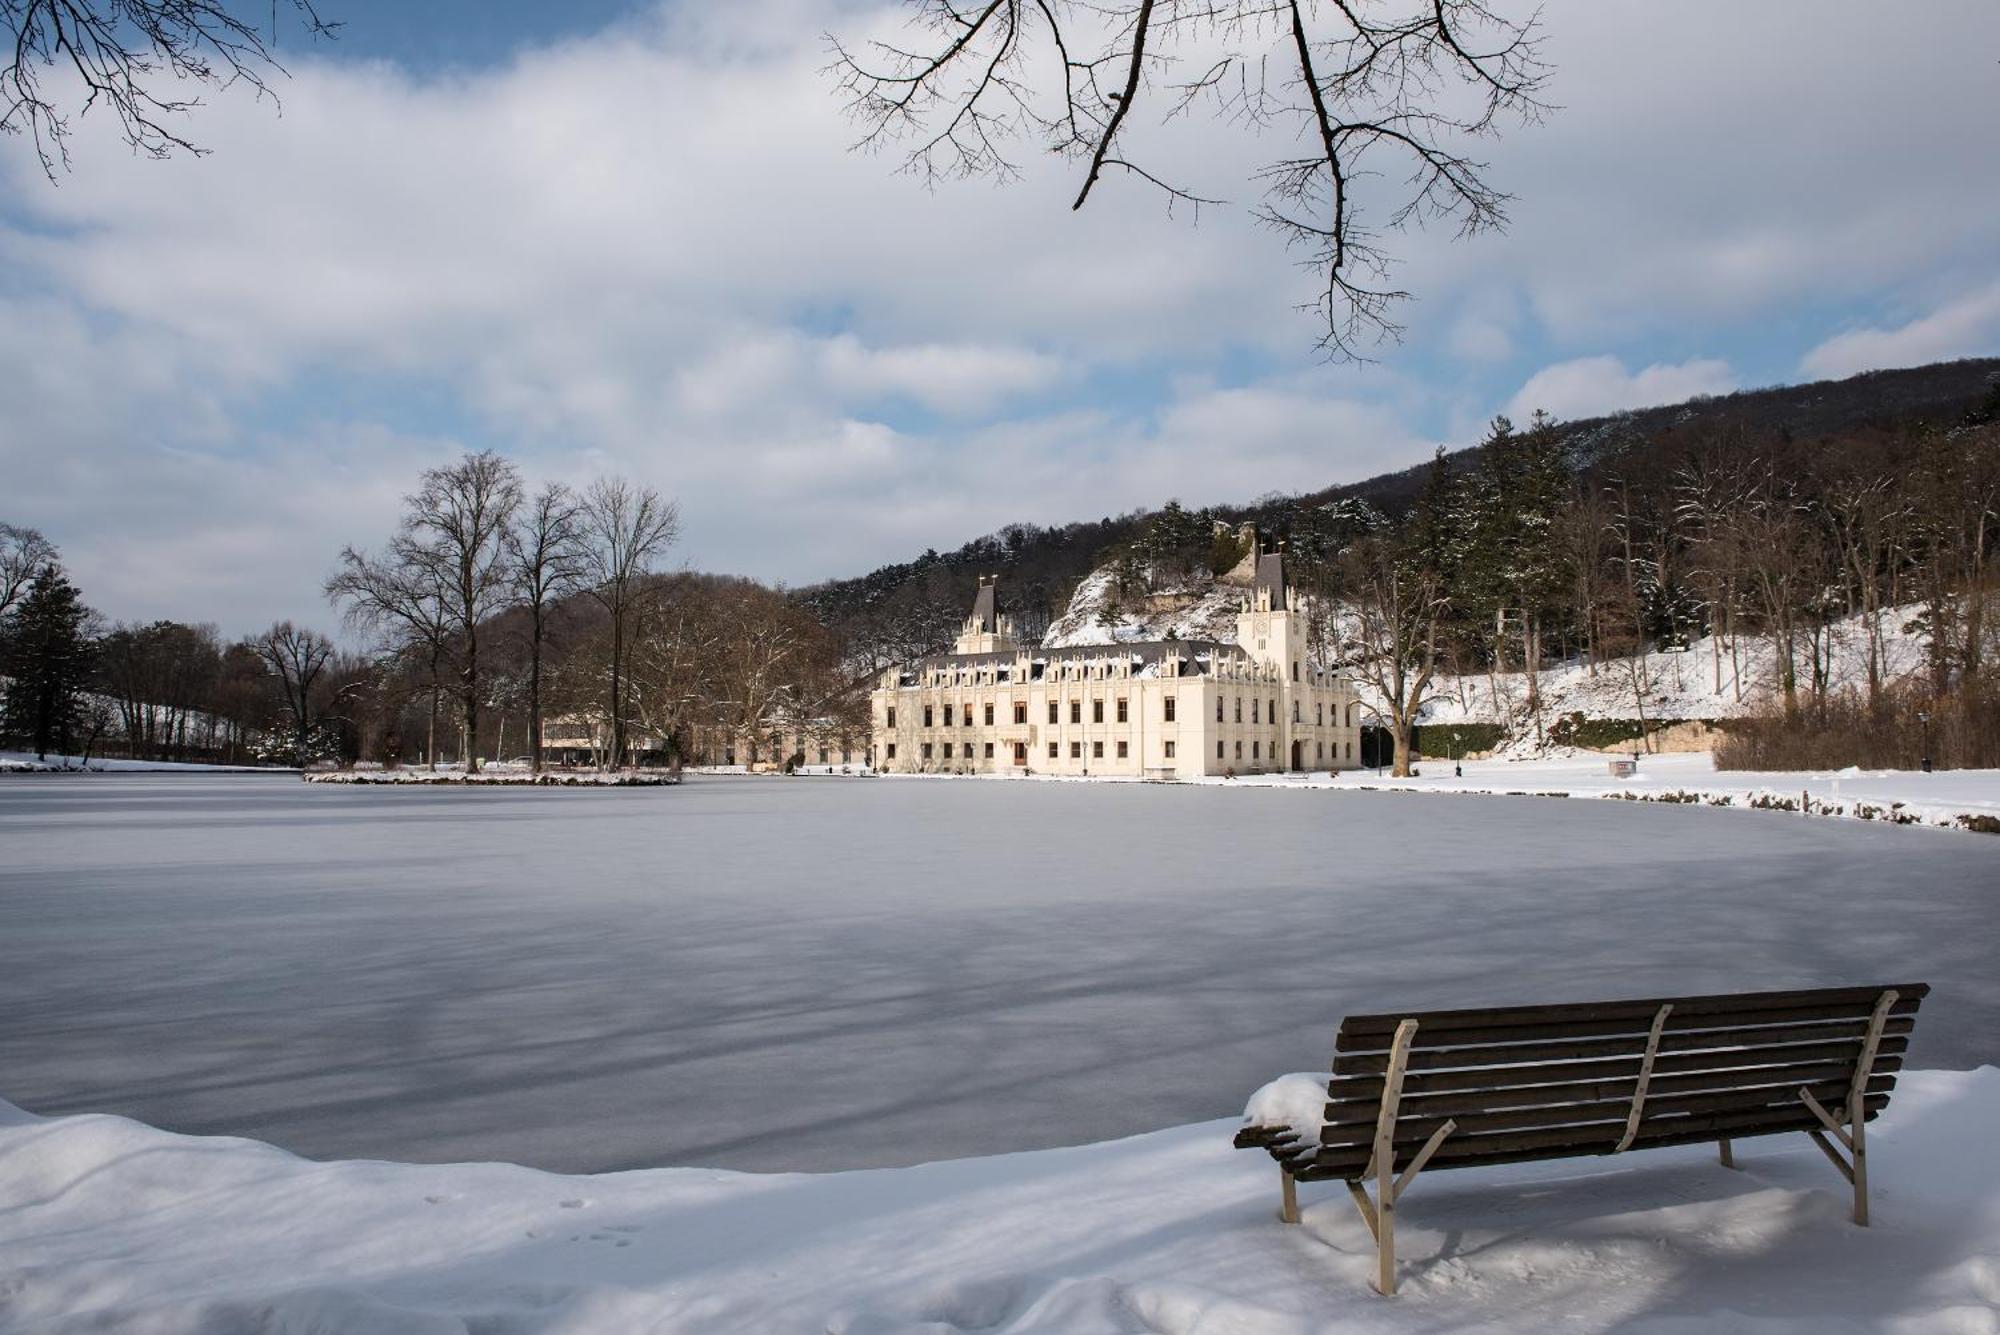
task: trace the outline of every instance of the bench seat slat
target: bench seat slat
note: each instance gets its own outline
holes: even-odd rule
[[[1598,1020],[1619,1021],[1649,1020],[1662,1004],[1672,1004],[1676,1016],[1687,1017],[1728,1013],[1741,1010],[1855,1006],[1865,1015],[1883,990],[1894,989],[1902,1001],[1921,1000],[1929,992],[1929,984],[1911,983],[1868,987],[1716,994],[1699,996],[1632,999],[1615,1001],[1347,1016],[1339,1032],[1358,1049],[1365,1038],[1381,1040],[1368,1046],[1386,1047],[1401,1019],[1419,1020],[1419,1036],[1427,1028],[1433,1030],[1497,1028],[1533,1024]]]
[[[1447,1117],[1455,1123],[1454,1135],[1600,1123],[1612,1125],[1614,1133],[1622,1132],[1631,1107],[1630,1097],[1588,1102],[1553,1103],[1523,1108],[1444,1114],[1433,1112],[1398,1118],[1392,1138],[1399,1149],[1419,1147]],[[1750,1112],[1777,1107],[1794,1114],[1801,1106],[1797,1084],[1661,1095],[1649,1091],[1640,1125],[1642,1131],[1660,1119],[1699,1113]],[[1317,1141],[1322,1147],[1371,1145],[1376,1128],[1368,1123],[1350,1122],[1324,1125]],[[1808,1085],[1816,1099],[1830,1107],[1845,1100],[1851,1083],[1847,1079],[1835,1078]],[[1895,1089],[1895,1075],[1872,1076],[1867,1092],[1886,1094]]]
[[[1448,1137],[1429,1161],[1429,1171],[1497,1162],[1496,1157],[1524,1152],[1554,1152],[1576,1156],[1608,1154],[1614,1151],[1624,1131],[1621,1123],[1602,1123],[1546,1129],[1509,1131]],[[1817,1127],[1817,1118],[1800,1102],[1790,1106],[1648,1119],[1632,1142],[1633,1149],[1675,1142],[1674,1137],[1711,1140],[1723,1135],[1742,1137]],[[1302,1155],[1295,1161],[1300,1177],[1308,1167],[1314,1177],[1361,1178],[1369,1163],[1373,1148],[1357,1146],[1331,1146]],[[1887,1105],[1890,1097],[1885,1093],[1866,1096],[1864,1103],[1870,1121]]]
[[[1749,1139],[1763,1135],[1796,1134],[1821,1125],[1808,1111],[1803,1118],[1789,1123],[1754,1127],[1679,1129],[1638,1137],[1631,1149],[1657,1148],[1713,1142],[1726,1133],[1731,1139]],[[1615,1143],[1614,1137],[1601,1142],[1602,1148],[1582,1149],[1562,1144],[1504,1152],[1492,1151],[1477,1159],[1439,1162],[1442,1152],[1428,1165],[1426,1171],[1455,1167],[1477,1167],[1607,1154]],[[1361,1173],[1350,1167],[1324,1168],[1310,1160],[1287,1161],[1287,1170],[1300,1181],[1355,1180]],[[1871,1109],[1867,1119],[1873,1122],[1879,1114],[1879,1110]]]
[[[1645,1014],[1599,1015],[1493,1024],[1434,1023],[1426,1027],[1420,1020],[1412,1051],[1428,1048],[1644,1035],[1658,1010],[1657,1006]],[[1747,1005],[1731,1011],[1683,1012],[1675,1008],[1663,1028],[1668,1033],[1762,1025],[1789,1025],[1868,1020],[1874,1002],[1858,1000],[1836,1004]],[[1344,1024],[1336,1039],[1336,1052],[1356,1054],[1386,1050],[1389,1041],[1373,1034],[1353,1035]],[[1899,997],[1890,1014],[1900,1017],[1914,1017],[1920,1008],[1922,997]]]
[[[1636,1077],[1618,1080],[1591,1080],[1503,1089],[1404,1095],[1400,1107],[1411,1116],[1441,1117],[1463,1112],[1482,1112],[1565,1103],[1631,1099],[1636,1089]],[[1745,1088],[1790,1088],[1850,1079],[1854,1062],[1801,1063],[1761,1068],[1752,1072],[1728,1070],[1654,1076],[1648,1089],[1655,1095],[1682,1094]],[[1329,1103],[1323,1114],[1327,1124],[1357,1123],[1373,1127],[1379,1103],[1371,1098]],[[1902,1056],[1878,1058],[1874,1068],[1877,1073],[1892,1073],[1902,1068]]]

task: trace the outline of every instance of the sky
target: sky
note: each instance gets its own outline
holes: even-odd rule
[[[1143,183],[1111,178],[1074,214],[1077,166],[1022,148],[1020,180],[921,186],[888,155],[859,154],[828,76],[824,33],[895,32],[900,8],[848,0],[742,0],[734,5],[324,0],[342,35],[318,43],[280,22],[278,102],[234,90],[209,99],[186,127],[209,154],[155,162],[130,155],[95,115],[79,124],[71,170],[48,182],[20,137],[0,139],[0,518],[54,538],[88,601],[112,618],[212,621],[234,635],[285,617],[333,628],[319,587],[341,546],[381,544],[422,469],[489,446],[515,459],[532,482],[621,474],[679,500],[684,524],[673,564],[800,585],[943,549],[1013,522],[1060,524],[1180,499],[1193,507],[1354,481],[1474,440],[1493,413],[1577,415],[2000,350],[2000,9],[1978,0],[1897,7],[1838,0],[1659,6],[1620,0],[1553,0],[1542,9],[1554,113],[1475,148],[1513,200],[1508,232],[1461,242],[1445,228],[1392,238],[1407,334],[1360,365],[1315,354],[1310,279],[1252,218],[1252,169],[1289,148],[1206,117],[1134,122],[1134,145],[1224,206],[1170,215]]]

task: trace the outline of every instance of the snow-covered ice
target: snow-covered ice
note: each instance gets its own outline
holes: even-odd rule
[[[1664,802],[1695,802],[1750,811],[1791,810],[1805,814],[1957,828],[2000,821],[2000,770],[1957,770],[1936,772],[1840,770],[1796,772],[1716,770],[1709,752],[1640,755],[1631,775],[1613,775],[1610,754],[1573,751],[1551,757],[1523,760],[1466,760],[1457,774],[1452,759],[1433,757],[1418,762],[1414,776],[1402,778],[1372,770],[1242,776],[1236,779],[1204,778],[1199,783],[1307,788],[1316,787],[1464,794],[1526,794]]]
[[[1222,1116],[1275,1073],[1322,1068],[1343,1012],[1917,979],[1936,986],[1912,1059],[1931,1069],[2000,1061],[2000,839],[1758,812],[1607,802],[1212,786],[694,778],[677,788],[531,791],[316,786],[283,776],[10,776],[0,790],[0,1095],[36,1112],[115,1112],[181,1131],[245,1134],[314,1156],[504,1160],[569,1171],[695,1164],[763,1170],[879,1166],[1099,1140]]]
[[[1312,1332],[1599,1331],[1813,1335],[1889,1332],[1989,1335],[2000,1327],[2000,1161],[1990,1142],[2000,1116],[2000,1071],[1906,1073],[1886,1116],[1870,1130],[1874,1226],[1849,1223],[1846,1187],[1802,1134],[1737,1141],[1738,1172],[1720,1167],[1710,1146],[1424,1175],[1399,1206],[1400,1297],[1384,1301],[1366,1287],[1374,1263],[1366,1232],[1338,1183],[1302,1186],[1303,1225],[1276,1221],[1277,1176],[1264,1154],[1231,1150],[1228,1119],[1089,1146],[857,1173],[755,1175],[682,1168],[566,1178],[501,1164],[314,1163],[250,1141],[184,1138],[111,1116],[30,1119],[0,1103],[0,1329],[157,1335],[280,1332],[344,1335],[546,1335],[636,1331],[709,1335],[953,1335],[957,1332],[1214,1335],[1308,1335]]]

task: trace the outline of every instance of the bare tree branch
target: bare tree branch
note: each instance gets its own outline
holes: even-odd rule
[[[1267,196],[1254,215],[1302,253],[1321,291],[1301,308],[1317,312],[1320,350],[1339,360],[1361,359],[1372,345],[1401,334],[1391,312],[1408,295],[1388,281],[1392,263],[1378,236],[1433,222],[1451,221],[1461,237],[1505,226],[1508,196],[1486,181],[1486,165],[1465,153],[1462,141],[1497,134],[1503,121],[1533,123],[1549,109],[1540,96],[1550,72],[1539,56],[1540,15],[1507,19],[1482,0],[1051,0],[992,0],[968,13],[952,0],[908,0],[912,28],[935,39],[909,47],[874,40],[855,50],[830,37],[833,76],[870,149],[909,139],[903,168],[927,182],[984,175],[1006,181],[1020,172],[1004,147],[1009,138],[1038,137],[1047,151],[1085,163],[1073,210],[1088,202],[1107,169],[1115,167],[1163,191],[1168,203],[1217,204],[1123,147],[1133,112],[1155,84],[1165,91],[1161,122],[1187,115],[1199,101],[1250,133],[1291,128],[1314,151],[1249,170]],[[1356,182],[1369,176],[1401,183],[1357,192]],[[1177,81],[1172,72],[1184,61],[1193,73]]]
[[[259,96],[273,96],[266,78],[286,72],[274,56],[277,10],[273,0],[268,35],[228,0],[0,0],[0,132],[29,135],[40,165],[52,181],[70,164],[71,115],[83,115],[100,104],[111,108],[126,142],[138,153],[162,159],[178,151],[203,153],[174,122],[200,105],[200,93],[246,83]],[[340,25],[321,18],[313,0],[289,0],[307,34],[331,38]]]

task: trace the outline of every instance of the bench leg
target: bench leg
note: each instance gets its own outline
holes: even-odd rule
[[[1850,1134],[1852,1145],[1852,1172],[1854,1193],[1853,1220],[1859,1227],[1869,1225],[1867,1163],[1865,1136],[1866,1118],[1865,1107],[1858,1096],[1850,1102]]]
[[[1734,1159],[1730,1138],[1724,1137],[1719,1141],[1719,1159],[1722,1166],[1733,1169],[1738,1167]]]
[[[1279,1217],[1282,1222],[1288,1224],[1297,1224],[1301,1222],[1294,1177],[1280,1165],[1281,1185],[1281,1204]]]

